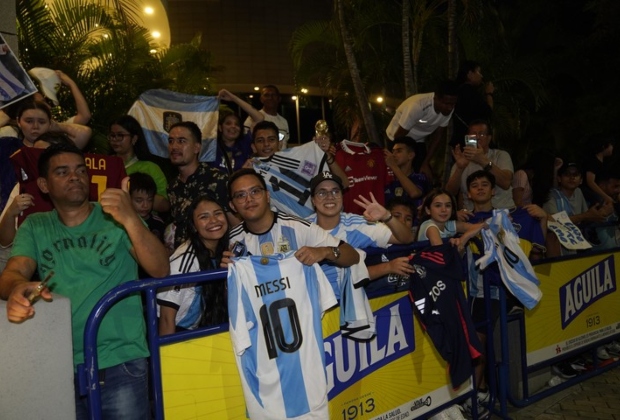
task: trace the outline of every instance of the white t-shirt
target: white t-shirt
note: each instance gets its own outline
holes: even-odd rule
[[[512,194],[512,185],[507,190],[495,185],[495,194],[492,199],[492,204],[495,209],[507,209],[514,208],[515,206]],[[460,192],[462,195],[464,208],[471,210],[473,209],[473,203],[468,197],[468,192],[466,182],[468,176],[474,172],[484,169],[479,164],[470,162],[461,175]],[[514,173],[513,163],[509,154],[503,150],[495,149],[489,149],[486,156],[494,165],[503,170],[507,169]],[[455,172],[456,168],[456,164],[452,166],[451,175]]]
[[[423,142],[426,137],[432,133],[439,127],[446,127],[451,119],[452,112],[448,116],[435,112],[433,103],[434,97],[434,92],[412,95],[401,103],[386,130],[386,134],[390,140],[394,140],[394,136],[399,126],[406,130],[409,130],[407,136],[412,138],[417,142]]]
[[[272,122],[277,126],[279,130],[280,140],[279,144],[280,150],[285,150],[288,146],[288,141],[290,137],[288,122],[284,117],[279,114],[274,116],[266,113],[262,108],[259,112],[264,115],[264,120]],[[252,118],[248,116],[244,122],[244,126],[246,133],[252,131],[255,124]]]

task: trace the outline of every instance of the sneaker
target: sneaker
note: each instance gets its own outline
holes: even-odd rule
[[[596,348],[596,355],[599,360],[607,360],[611,358],[611,357],[607,351],[604,346],[603,346]]]
[[[453,405],[445,409],[439,413],[429,418],[428,420],[465,420],[461,411],[457,405]]]
[[[479,390],[477,394],[477,410],[479,419],[486,419],[490,417],[490,413],[486,406],[489,401],[489,391],[481,391]],[[472,418],[473,414],[472,399],[468,399],[459,407],[465,416]]]
[[[613,341],[606,346],[607,352],[611,355],[616,356],[620,356],[620,343],[617,341]]]
[[[459,406],[463,416],[470,419],[473,418],[473,411],[471,403],[471,400],[467,400],[466,402]],[[478,415],[478,419],[483,420],[490,418],[490,413],[488,409],[478,404],[477,411]]]
[[[478,388],[477,397],[478,402],[479,406],[481,404],[487,406],[490,398],[490,395],[487,388],[486,392]]]
[[[566,362],[562,362],[552,366],[552,372],[558,376],[564,379],[570,379],[576,377],[578,373],[575,369],[571,367],[570,363]]]
[[[569,363],[570,367],[579,373],[588,370],[586,360],[580,357],[578,358],[570,361]]]

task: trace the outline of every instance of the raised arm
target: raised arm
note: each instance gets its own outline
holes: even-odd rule
[[[230,101],[235,103],[242,109],[251,117],[255,124],[259,122],[264,120],[264,115],[257,110],[250,104],[240,98],[232,93],[225,89],[221,89],[218,94],[218,98],[221,100]]]
[[[59,131],[63,132],[69,136],[69,137],[75,144],[79,149],[83,149],[88,143],[90,139],[92,132],[91,128],[87,126],[78,124],[66,123],[59,123],[52,120],[50,131]]]
[[[388,242],[392,244],[407,244],[414,241],[414,237],[411,230],[397,219],[393,217],[391,213],[375,200],[374,194],[370,193],[370,200],[369,200],[359,194],[359,200],[354,198],[354,202],[366,210],[363,213],[364,218],[370,222],[382,222],[391,230],[392,234]]]
[[[149,231],[133,208],[129,195],[128,176],[122,182],[122,189],[109,188],[104,191],[101,196],[100,201],[103,211],[109,214],[120,224],[124,227],[132,244],[132,254],[140,265],[147,273],[153,277],[164,277],[168,275],[170,270],[168,259],[168,254],[163,244],[156,236]]]
[[[72,122],[75,124],[86,125],[90,121],[91,117],[91,113],[87,102],[84,96],[75,82],[67,75],[60,70],[56,70],[56,73],[60,79],[62,84],[69,88],[74,99],[76,108],[76,114],[73,118]]]

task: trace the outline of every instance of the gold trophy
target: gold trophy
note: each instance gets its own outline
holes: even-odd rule
[[[317,138],[327,136],[329,131],[328,123],[324,120],[318,120],[315,125],[315,130],[316,136]]]
[[[329,128],[327,122],[324,120],[318,120],[315,125],[315,138],[319,146],[323,151],[327,151],[331,143],[328,133],[329,133]]]

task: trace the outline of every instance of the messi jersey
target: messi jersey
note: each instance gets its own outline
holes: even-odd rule
[[[346,212],[359,214],[363,213],[363,209],[353,201],[360,195],[368,198],[370,191],[381,205],[385,205],[385,197],[384,188],[388,180],[387,169],[383,149],[379,148],[372,148],[363,144],[344,140],[339,143],[339,147],[335,156],[336,161],[345,173],[349,183],[349,187],[344,193],[343,197],[344,211]]]
[[[30,214],[38,212],[49,211],[53,209],[53,205],[47,194],[43,194],[38,187],[37,183],[38,173],[38,161],[43,149],[28,147],[22,147],[10,157],[20,188],[20,193],[27,193],[34,196],[34,205],[21,213],[18,219],[18,225]],[[107,188],[121,188],[121,182],[127,176],[122,159],[116,156],[111,156],[86,153],[84,155],[90,179],[90,186],[89,201],[99,201],[100,194]]]
[[[269,231],[261,234],[256,234],[249,231],[244,222],[231,229],[230,238],[231,243],[238,241],[244,244],[249,255],[262,255],[266,256],[274,254],[297,250],[303,246],[318,247],[322,246],[333,247],[338,246],[340,241],[318,226],[306,220],[291,215],[275,212],[273,224]]]
[[[313,213],[313,207],[311,202],[310,185],[311,179],[321,171],[326,159],[325,154],[314,141],[278,152],[266,159],[254,159],[254,170],[264,178],[271,198],[271,202],[278,211],[297,215],[301,217],[306,217]]]
[[[302,264],[290,253],[284,254],[242,257],[229,265],[228,278],[228,296],[230,333],[243,388],[249,418],[266,420],[292,418],[299,419],[329,419],[325,362],[321,319],[324,312],[337,303],[330,286],[318,265],[308,266]]]
[[[414,311],[419,318],[435,347],[442,357],[447,362],[452,385],[455,389],[472,376],[473,370],[473,360],[480,356],[483,348],[478,338],[469,312],[461,283],[463,276],[461,262],[457,249],[448,243],[424,249],[413,255],[411,263],[416,271],[411,275],[410,288],[410,298],[413,304]]]

